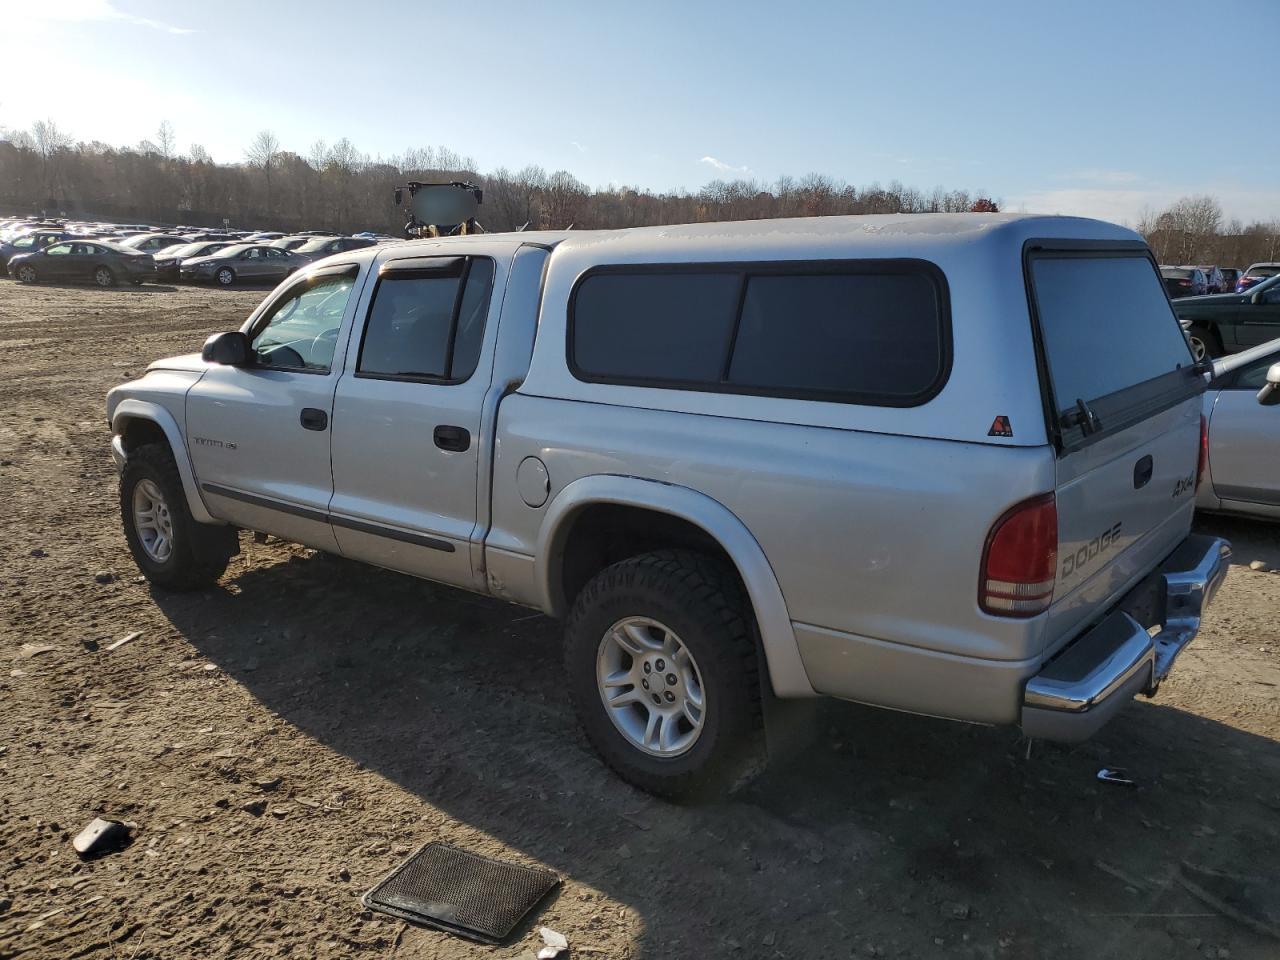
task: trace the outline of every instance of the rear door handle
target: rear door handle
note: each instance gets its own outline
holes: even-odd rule
[[[328,417],[326,412],[320,409],[314,408],[302,408],[300,415],[300,423],[303,428],[315,431],[322,431],[326,429]]]
[[[461,452],[468,450],[470,443],[470,434],[468,430],[462,427],[449,425],[439,425],[434,429],[433,438],[436,446],[444,451]]]
[[[1140,489],[1146,485],[1151,479],[1153,474],[1153,459],[1151,455],[1146,455],[1138,460],[1134,468],[1133,481],[1135,489]]]

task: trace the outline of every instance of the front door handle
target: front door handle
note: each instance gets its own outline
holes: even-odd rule
[[[440,425],[435,428],[433,434],[435,445],[442,450],[457,452],[466,451],[470,445],[470,434],[468,430],[462,427],[447,425]]]
[[[314,408],[302,408],[300,415],[300,423],[303,428],[315,431],[322,431],[326,429],[328,417],[326,412],[320,409]]]

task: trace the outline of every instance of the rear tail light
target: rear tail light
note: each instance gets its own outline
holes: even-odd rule
[[[1191,286],[1191,280],[1179,280],[1178,283],[1179,286]]]
[[[1209,452],[1207,418],[1202,414],[1200,418],[1200,433],[1198,461],[1195,486],[1198,491],[1208,464]]]
[[[979,605],[988,614],[1007,617],[1033,617],[1048,609],[1052,601],[1055,583],[1058,530],[1055,495],[1048,494],[1024,501],[1006,512],[995,524],[988,535],[982,558]]]

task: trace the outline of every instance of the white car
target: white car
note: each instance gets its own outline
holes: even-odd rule
[[[1207,472],[1197,494],[1197,507],[1202,510],[1280,519],[1280,410],[1270,409],[1280,403],[1280,338],[1214,362],[1214,377],[1204,399],[1204,414],[1208,422],[1207,441],[1208,447]]]

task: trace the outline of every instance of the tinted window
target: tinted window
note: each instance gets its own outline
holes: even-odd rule
[[[451,379],[464,380],[470,377],[477,365],[481,348],[493,279],[494,263],[486,257],[472,261],[459,312]]]
[[[926,265],[868,263],[846,268],[837,263],[810,273],[768,264],[706,273],[612,272],[587,277],[578,288],[573,306],[572,355],[577,373],[595,379],[711,387],[730,392],[765,393],[879,403],[907,403],[931,391],[943,373],[947,354],[941,292]]]
[[[257,366],[329,372],[343,315],[353,286],[355,273],[323,276],[290,288],[256,324],[251,339]]]
[[[1116,255],[1103,257],[1037,257],[1032,260],[1032,275],[1041,331],[1059,413],[1075,406],[1077,399],[1089,402],[1193,363],[1189,348],[1168,302],[1156,271],[1145,257]]]
[[[928,392],[943,370],[939,302],[930,278],[916,274],[856,274],[801,276],[754,276],[749,278],[728,379],[732,384],[792,390],[907,398]]]
[[[577,287],[573,309],[573,359],[578,369],[589,376],[605,378],[705,382],[721,379],[739,297],[741,275],[734,273],[645,273],[591,275]]]
[[[488,258],[479,258],[446,271],[391,271],[381,276],[371,305],[357,367],[359,374],[414,379],[460,381],[468,379],[477,365],[494,266]]]

